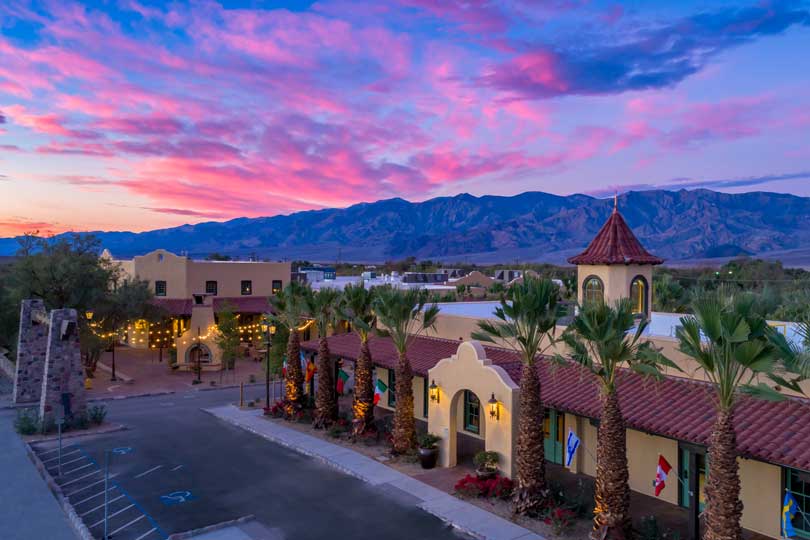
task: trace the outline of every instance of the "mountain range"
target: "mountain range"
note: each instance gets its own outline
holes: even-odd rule
[[[94,232],[115,257],[129,257],[160,248],[200,258],[215,252],[244,258],[252,255],[273,259],[306,259],[323,262],[377,262],[410,256],[450,262],[504,263],[537,261],[558,263],[585,248],[612,211],[613,200],[580,195],[559,196],[541,192],[528,192],[513,196],[473,196],[468,194],[411,202],[398,198],[358,204],[345,208],[308,211],[270,217],[241,218],[141,232]],[[646,249],[672,263],[750,255],[779,259],[788,264],[803,265],[810,261],[810,198],[765,192],[730,194],[701,189],[676,191],[656,190],[624,193],[617,199],[620,211]],[[0,255],[12,255],[18,246],[15,238],[0,239]]]

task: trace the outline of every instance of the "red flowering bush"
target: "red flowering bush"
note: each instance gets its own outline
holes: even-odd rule
[[[278,401],[270,407],[265,407],[264,414],[271,416],[275,418],[282,418],[285,416],[284,401]]]
[[[548,509],[544,522],[552,526],[554,534],[559,535],[570,526],[576,515],[571,509],[560,506],[554,507]]]
[[[457,482],[454,488],[456,494],[463,497],[475,498],[480,497],[489,498],[506,499],[510,497],[513,489],[513,482],[508,478],[497,475],[495,477],[486,480],[480,479],[476,476],[468,474]]]

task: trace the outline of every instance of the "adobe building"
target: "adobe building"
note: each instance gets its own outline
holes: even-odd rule
[[[656,499],[652,502],[668,513],[679,513],[692,531],[705,503],[704,488],[710,467],[705,456],[716,410],[711,395],[691,359],[678,351],[674,332],[680,315],[651,312],[652,267],[664,261],[646,251],[632,232],[616,207],[587,249],[569,260],[578,266],[579,302],[633,298],[637,314],[651,321],[644,336],[684,370],[668,372],[662,381],[651,381],[627,370],[620,373],[618,385],[619,402],[627,424],[627,451],[630,489],[639,495]],[[440,435],[440,466],[451,467],[484,449],[498,452],[501,471],[509,477],[513,471],[522,362],[510,348],[481,344],[471,339],[479,320],[493,317],[495,302],[464,302],[443,304],[433,333],[410,340],[407,355],[413,370],[414,415],[421,429]],[[736,409],[743,528],[768,537],[780,538],[781,502],[786,489],[791,491],[804,512],[810,512],[810,399],[786,392],[790,398],[777,403],[742,397]],[[600,394],[592,376],[574,363],[554,368],[542,360],[537,364],[545,407],[545,454],[550,474],[563,483],[594,477],[598,419],[601,411]],[[398,357],[390,338],[374,336],[369,343],[376,376],[389,387],[378,402],[378,413],[393,410],[396,404],[394,371]],[[356,361],[360,342],[353,332],[328,337],[332,356],[350,362]],[[659,454],[674,467],[659,497],[655,497],[653,485]],[[570,431],[582,441],[569,468],[564,468],[565,440]],[[793,521],[801,536],[810,538],[810,521]],[[317,352],[317,341],[302,343],[305,351]],[[566,328],[557,325],[557,336]],[[810,382],[802,387],[810,394]]]

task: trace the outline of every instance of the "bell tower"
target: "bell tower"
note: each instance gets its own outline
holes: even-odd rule
[[[580,305],[594,301],[602,301],[613,303],[622,298],[630,298],[636,313],[643,316],[648,316],[651,310],[652,266],[662,264],[664,260],[649,253],[641,244],[632,232],[618,209],[618,197],[614,195],[614,208],[608,219],[586,249],[579,255],[569,258],[568,262],[577,266],[577,279],[578,301]]]

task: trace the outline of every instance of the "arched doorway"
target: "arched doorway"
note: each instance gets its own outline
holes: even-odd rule
[[[450,417],[448,434],[450,439],[448,449],[449,453],[455,448],[455,464],[472,464],[475,454],[486,449],[486,420],[485,401],[473,391],[468,389],[461,389],[456,392],[451,401],[450,408]]]
[[[212,361],[212,353],[208,346],[203,343],[199,343],[190,347],[186,352],[186,363],[192,366],[199,364],[203,366],[210,364]]]

